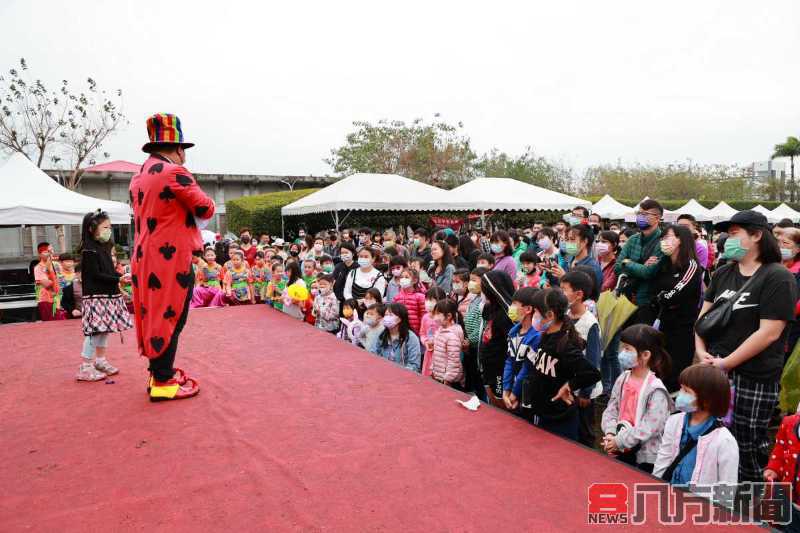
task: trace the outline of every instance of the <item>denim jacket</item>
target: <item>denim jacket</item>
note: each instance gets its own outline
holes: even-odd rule
[[[398,364],[409,370],[420,372],[421,366],[421,347],[419,339],[413,331],[409,330],[407,341],[401,344],[399,340],[387,339],[388,343],[384,344],[382,340],[384,335],[379,336],[368,350],[373,353]]]

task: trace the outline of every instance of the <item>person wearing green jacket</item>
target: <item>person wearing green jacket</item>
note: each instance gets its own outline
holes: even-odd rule
[[[652,323],[654,317],[649,305],[652,298],[653,282],[659,271],[659,265],[664,256],[660,248],[660,242],[662,235],[659,225],[663,214],[663,208],[656,200],[648,199],[641,203],[636,215],[636,222],[641,232],[629,238],[619,255],[614,269],[617,276],[625,275],[628,279],[629,290],[625,291],[638,307],[637,322],[642,323]]]

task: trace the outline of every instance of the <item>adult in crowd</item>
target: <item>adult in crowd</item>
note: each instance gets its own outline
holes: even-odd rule
[[[771,446],[768,436],[768,424],[778,402],[779,384],[784,361],[784,348],[788,331],[786,324],[792,320],[797,299],[797,286],[794,277],[781,263],[781,253],[775,237],[769,230],[766,217],[758,212],[747,210],[735,214],[730,221],[717,224],[714,229],[729,233],[724,245],[724,255],[730,262],[715,271],[700,314],[701,319],[718,299],[732,300],[730,308],[730,319],[723,327],[713,328],[703,336],[695,335],[696,354],[700,361],[713,365],[729,373],[734,393],[732,430],[740,451],[739,481],[761,481]]]
[[[513,257],[514,248],[509,233],[503,230],[500,230],[493,233],[490,240],[491,252],[495,259],[493,270],[501,271],[507,274],[511,280],[516,279],[517,271],[517,264]]]
[[[134,211],[135,233],[132,267],[133,296],[139,353],[148,358],[151,377],[149,392],[151,401],[184,399],[195,395],[200,391],[197,382],[179,371],[177,379],[174,363],[178,345],[178,339],[187,319],[193,284],[192,255],[196,252],[202,253],[202,241],[197,221],[207,221],[214,214],[215,204],[202,190],[184,165],[186,160],[185,150],[194,144],[185,142],[178,117],[170,114],[156,114],[147,119],[147,127],[150,141],[141,148],[149,155],[140,172],[131,179],[130,196]]]
[[[448,234],[445,239],[446,242],[451,254],[456,270],[463,269],[470,269],[470,265],[466,258],[461,256],[459,248],[460,246],[460,239],[454,234]]]
[[[709,251],[705,242],[701,237],[695,217],[690,214],[680,214],[677,220],[677,224],[686,227],[690,230],[693,240],[698,263],[704,269],[708,269],[708,265]]]
[[[602,275],[602,283],[600,288],[600,292],[614,289],[616,285],[617,277],[614,269],[619,246],[619,236],[617,232],[609,230],[599,232],[595,245],[595,254],[601,267]]]
[[[252,241],[252,234],[250,228],[244,228],[240,230],[240,239],[239,237],[240,244],[239,248],[242,252],[245,259],[249,267],[252,267],[255,263],[256,254],[258,250],[257,246]]]
[[[554,267],[551,271],[555,278],[561,278],[564,274],[564,270],[571,270],[579,266],[584,266],[590,268],[593,273],[593,280],[594,286],[598,288],[602,286],[603,278],[602,270],[597,260],[592,256],[591,252],[593,248],[594,234],[590,226],[583,224],[579,224],[568,229],[566,237],[566,268],[559,266]]]
[[[654,291],[656,295],[653,301],[660,324],[659,329],[665,334],[666,348],[672,359],[671,371],[663,380],[670,393],[681,389],[677,378],[683,370],[692,364],[695,351],[693,326],[697,318],[700,305],[703,271],[698,262],[695,249],[695,242],[689,227],[682,225],[673,225],[666,229],[660,245],[662,253],[669,259],[660,263],[658,274],[654,281]]]
[[[374,266],[376,251],[370,247],[363,247],[358,251],[357,264],[358,268],[353,269],[347,274],[343,291],[344,299],[355,299],[358,303],[363,305],[364,298],[368,290],[374,288],[378,290],[381,295],[385,293],[387,281],[383,274]]]
[[[341,302],[345,301],[344,290],[347,278],[351,271],[359,267],[355,261],[356,251],[351,241],[343,239],[336,253],[340,260],[336,265],[333,272],[334,282],[333,291],[339,301]]]
[[[593,213],[588,216],[588,224],[592,229],[594,234],[597,235],[603,230],[603,224],[602,219],[599,214]]]
[[[450,294],[452,287],[453,275],[456,269],[448,246],[445,241],[437,240],[431,246],[431,254],[432,260],[430,268],[428,270],[428,274],[434,282],[436,286],[440,287],[446,294]]]
[[[794,276],[800,292],[800,229],[793,228],[785,228],[778,239],[783,264]],[[797,320],[797,316],[800,315],[800,301],[795,308],[795,319],[791,324],[789,328],[788,341],[786,347],[786,357],[788,358],[800,338],[800,321]]]
[[[371,247],[373,243],[372,237],[373,233],[371,229],[366,227],[362,227],[362,228],[358,230],[358,244],[359,248],[364,247]]]
[[[419,227],[414,233],[413,250],[413,256],[422,258],[423,262],[422,265],[423,269],[427,269],[432,261],[430,244],[429,240],[430,236],[429,232],[424,228]]]
[[[467,268],[471,271],[475,269],[477,265],[477,261],[482,252],[476,245],[474,241],[468,235],[462,235],[458,240],[458,244],[459,256],[466,261],[467,265],[465,268]]]
[[[624,274],[627,278],[626,292],[638,307],[636,322],[652,324],[654,317],[649,304],[653,294],[653,281],[659,270],[659,264],[663,256],[659,246],[662,234],[659,225],[664,212],[662,207],[656,200],[648,199],[641,202],[636,217],[636,222],[640,231],[628,239],[617,258],[614,272],[619,276]]]
[[[408,252],[407,248],[399,241],[397,233],[392,229],[390,228],[383,231],[383,244],[384,250],[389,250],[393,248],[396,252],[396,254],[407,258]]]

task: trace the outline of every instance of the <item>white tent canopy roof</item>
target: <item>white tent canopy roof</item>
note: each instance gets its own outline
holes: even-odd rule
[[[526,211],[547,210],[570,210],[578,206],[591,207],[591,202],[561,193],[509,178],[481,177],[470,181],[446,193],[448,197],[446,204],[437,208],[443,210],[468,210],[475,211],[498,210],[522,210]]]
[[[714,207],[709,211],[712,216],[713,221],[716,223],[725,221],[729,220],[732,216],[738,212],[738,211],[730,206],[725,202],[721,201]]]
[[[710,210],[701,205],[700,203],[693,199],[691,199],[684,205],[675,211],[678,215],[689,214],[693,216],[699,222],[709,222],[713,220],[713,216]]]
[[[626,215],[631,215],[634,213],[634,209],[619,202],[609,195],[607,194],[592,206],[591,211],[593,214],[597,214],[602,218],[616,220],[624,219]]]
[[[779,222],[782,219],[786,218],[790,219],[794,223],[798,223],[800,220],[800,213],[784,203],[782,203],[770,212]]]
[[[764,215],[769,223],[776,223],[780,219],[775,217],[772,212],[760,204],[750,209],[754,211],[758,212]]]
[[[357,173],[342,179],[322,189],[281,208],[282,216],[287,216],[326,212],[355,210],[408,211],[447,210],[448,199],[446,191],[402,176],[391,174],[379,174]]]
[[[86,213],[100,209],[107,211],[113,224],[130,224],[131,210],[126,203],[98,199],[72,191],[60,185],[30,161],[23,154],[15,153],[0,168],[0,225],[80,225]]]

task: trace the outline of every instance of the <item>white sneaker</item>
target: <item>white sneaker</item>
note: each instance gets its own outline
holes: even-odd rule
[[[95,368],[90,362],[85,362],[80,365],[78,373],[76,377],[77,381],[97,381],[105,379],[106,376],[107,375]]]
[[[115,375],[120,371],[118,369],[109,363],[105,357],[102,358],[97,358],[94,364],[94,368],[108,376]]]

